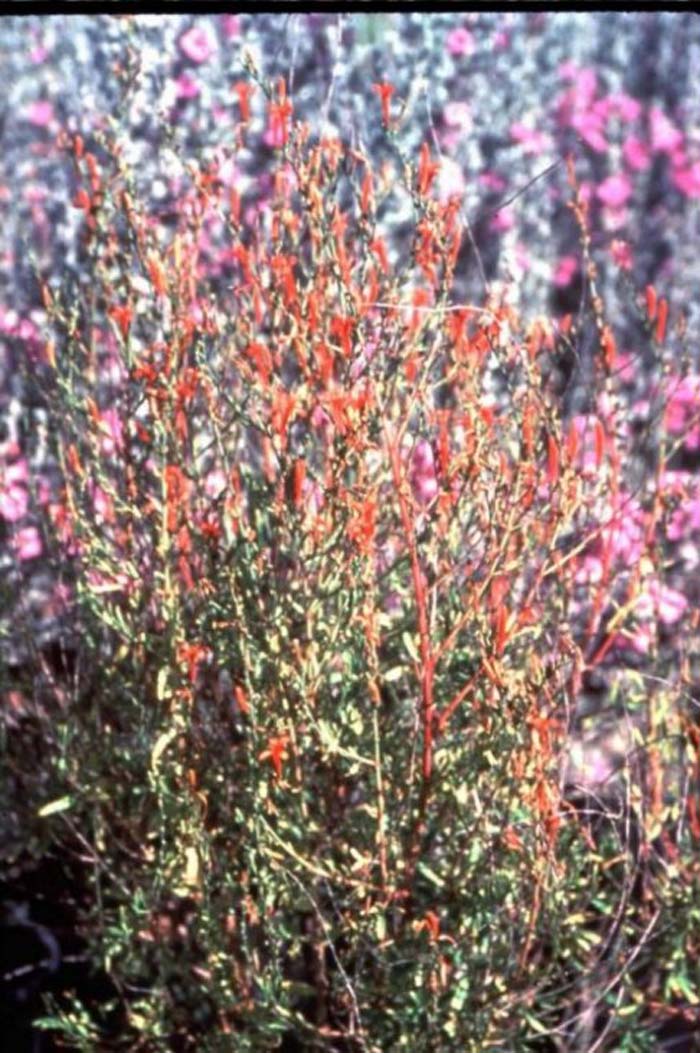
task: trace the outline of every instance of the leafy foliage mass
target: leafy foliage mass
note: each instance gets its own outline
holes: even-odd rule
[[[371,102],[384,137],[379,165],[363,147],[296,120],[285,79],[267,83],[252,63],[237,89],[239,116],[229,162],[251,150],[250,105],[264,106],[267,170],[248,194],[222,175],[221,160],[189,165],[171,224],[156,222],[118,138],[63,134],[88,283],[41,282],[50,332],[39,369],[60,471],[60,489],[40,494],[16,471],[7,484],[8,501],[32,500],[59,585],[54,598],[65,632],[61,669],[36,650],[30,679],[8,685],[8,696],[32,709],[38,739],[10,726],[6,751],[18,805],[14,839],[35,855],[59,850],[87,870],[77,914],[94,966],[110,979],[110,999],[96,1006],[61,994],[40,1022],[65,1049],[415,1051],[650,1049],[660,1024],[697,1006],[700,737],[691,686],[697,658],[697,623],[685,593],[669,584],[668,568],[694,508],[677,460],[697,448],[697,415],[683,322],[654,287],[623,287],[649,359],[646,417],[635,428],[629,407],[639,390],[607,315],[591,246],[587,198],[570,161],[568,191],[586,293],[577,316],[525,318],[509,285],[488,283],[479,298],[458,295],[456,269],[472,233],[457,195],[438,195],[440,161],[429,139],[405,154],[392,83],[377,81]],[[617,655],[614,701],[627,737],[624,764],[593,788],[578,770],[570,736],[582,728],[581,691]],[[585,404],[575,414],[564,398],[572,358],[586,376]],[[411,229],[392,237],[391,212],[401,198]]]

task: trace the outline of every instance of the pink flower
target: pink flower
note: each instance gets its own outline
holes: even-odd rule
[[[546,151],[551,145],[551,141],[548,135],[541,131],[534,129],[523,122],[514,122],[510,128],[510,136],[523,147],[523,152],[527,155],[538,155]]]
[[[615,646],[625,650],[632,650],[638,654],[643,655],[649,654],[653,647],[656,641],[656,633],[653,625],[649,623],[645,623],[636,627],[633,631],[628,631],[616,635],[615,640]]]
[[[574,79],[578,71],[578,68],[574,62],[570,60],[564,61],[566,62],[561,63],[558,69],[559,76],[563,79]]]
[[[265,145],[271,148],[279,148],[285,145],[286,139],[284,126],[279,122],[273,122],[268,124],[263,134],[262,138]]]
[[[627,224],[629,216],[628,210],[624,208],[618,209],[613,209],[609,208],[605,210],[604,219],[604,223],[605,229],[611,232],[620,231]]]
[[[364,346],[361,352],[352,363],[350,369],[350,378],[354,381],[364,372],[366,368],[375,356],[378,346],[376,341],[370,340]]]
[[[684,444],[687,450],[700,450],[700,378],[700,374],[692,374],[682,378],[679,383],[674,378],[673,386],[669,392],[666,406],[665,423],[668,431],[674,434],[685,433]]]
[[[207,28],[200,26],[194,26],[183,34],[179,41],[180,50],[192,63],[199,64],[207,62],[217,50],[217,44]]]
[[[50,53],[49,49],[43,45],[39,44],[30,51],[29,58],[32,63],[36,65],[43,63]]]
[[[688,599],[680,592],[654,580],[650,583],[648,594],[651,599],[656,615],[663,624],[668,625],[674,624],[682,618],[688,606]]]
[[[604,152],[608,146],[603,132],[610,112],[610,102],[604,99],[594,101],[597,88],[596,72],[591,69],[578,70],[576,66],[567,62],[560,69],[560,75],[574,81],[573,86],[560,97],[558,108],[559,120],[566,126],[572,127],[590,147],[598,152]]]
[[[200,87],[196,80],[186,73],[182,73],[175,81],[176,95],[177,99],[191,99],[197,97],[200,93]]]
[[[53,491],[50,479],[46,475],[40,474],[36,477],[37,501],[41,506],[45,506],[49,504],[52,496]]]
[[[112,522],[114,518],[114,508],[112,499],[109,496],[101,487],[93,482],[90,482],[88,488],[97,522]]]
[[[632,185],[628,177],[624,174],[612,175],[606,179],[597,187],[596,196],[607,206],[613,209],[617,209],[624,205],[628,200],[632,193]]]
[[[102,436],[101,448],[103,453],[109,456],[113,455],[116,451],[123,448],[123,423],[116,409],[109,408],[101,412],[100,417],[100,432]]]
[[[493,49],[497,51],[506,50],[510,44],[510,37],[509,33],[503,30],[499,30],[494,34],[492,42]]]
[[[660,108],[652,107],[649,114],[651,146],[653,150],[671,152],[681,146],[683,139],[683,134]]]
[[[239,35],[241,31],[240,20],[239,16],[232,14],[225,14],[221,16],[220,23],[223,33],[227,40],[233,39]]]
[[[12,547],[17,558],[23,561],[33,559],[41,555],[43,548],[40,535],[36,527],[23,527],[15,533],[12,539]]]
[[[633,259],[631,249],[628,243],[620,239],[614,239],[610,247],[611,256],[615,264],[623,270],[631,270],[633,266]]]
[[[319,514],[324,505],[325,501],[323,492],[318,482],[307,477],[304,480],[302,488],[303,500],[304,508],[315,516]]]
[[[487,189],[492,190],[498,193],[506,189],[507,183],[501,176],[494,172],[489,170],[484,170],[479,176],[479,183]]]
[[[631,122],[635,120],[640,116],[642,108],[640,102],[622,91],[618,93],[612,93],[608,96],[607,101],[610,113],[615,113],[623,122]]]
[[[431,444],[426,440],[419,440],[413,452],[409,477],[415,499],[421,504],[425,505],[434,499],[438,491],[438,484],[434,456]]]
[[[317,404],[311,412],[310,421],[313,428],[321,433],[325,438],[333,428],[331,417],[321,405]]]
[[[578,132],[584,142],[597,152],[605,152],[608,148],[608,144],[603,133],[604,123],[603,114],[593,109],[586,109],[572,116],[570,122],[571,127]]]
[[[633,383],[636,377],[635,360],[633,355],[629,351],[623,352],[618,351],[616,362],[616,371],[620,380],[625,383]]]
[[[451,127],[457,128],[466,135],[471,131],[473,125],[471,108],[468,103],[461,101],[451,101],[446,104],[443,111],[443,117],[445,124]]]
[[[446,41],[447,50],[453,56],[468,56],[472,54],[474,50],[474,39],[471,33],[464,27],[460,27],[451,31],[448,35]]]
[[[30,184],[24,188],[23,195],[24,199],[31,205],[40,205],[48,196],[48,188],[34,184]]]
[[[594,191],[594,187],[590,180],[583,180],[579,185],[579,193],[582,200],[587,203],[590,203],[593,197]]]
[[[563,257],[558,261],[557,268],[553,277],[553,281],[556,286],[562,288],[568,286],[579,269],[579,263],[576,257],[568,255]]]
[[[678,167],[673,169],[672,176],[672,180],[675,186],[687,197],[696,198],[700,197],[700,160],[688,167]]]
[[[625,140],[622,150],[624,159],[628,166],[637,172],[648,168],[651,160],[649,148],[647,144],[637,137],[631,136]]]
[[[667,527],[667,536],[669,540],[676,541],[680,540],[694,531],[700,530],[700,500],[696,497],[681,504],[674,510]]]
[[[573,89],[573,97],[575,102],[578,107],[585,108],[591,104],[595,96],[597,88],[597,76],[594,70],[590,68],[584,68],[582,69],[576,69],[573,76],[574,84]]]
[[[205,492],[209,498],[213,500],[217,499],[224,491],[227,485],[227,481],[225,473],[220,469],[214,469],[205,476],[204,486]]]
[[[28,508],[28,494],[26,488],[28,473],[26,461],[22,460],[0,471],[0,515],[9,522],[16,522],[23,518]]]
[[[576,584],[597,584],[602,580],[603,574],[603,567],[601,558],[597,555],[589,553],[579,558],[577,562],[577,571],[575,577]]]
[[[26,119],[32,124],[38,127],[46,127],[50,124],[54,117],[54,111],[52,103],[47,100],[39,100],[29,105],[26,114]]]
[[[512,209],[506,206],[498,210],[493,217],[489,226],[492,231],[497,232],[505,232],[513,228],[515,224],[515,216]]]

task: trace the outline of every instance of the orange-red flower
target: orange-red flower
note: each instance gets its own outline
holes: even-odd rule
[[[280,736],[271,736],[268,740],[267,750],[262,751],[259,755],[259,760],[268,760],[272,766],[277,780],[281,779],[283,770],[283,761],[287,760],[289,755],[287,749],[289,742],[289,736],[285,734]]]
[[[418,179],[418,190],[422,197],[428,194],[433,182],[439,171],[440,163],[431,161],[429,147],[427,143],[423,143],[421,147],[419,156]]]
[[[395,91],[394,86],[385,82],[383,83],[376,83],[372,85],[373,89],[380,99],[382,115],[382,121],[386,129],[390,124],[390,100]]]
[[[232,87],[232,91],[235,91],[238,97],[238,100],[241,122],[245,124],[249,122],[250,118],[250,99],[253,92],[252,86],[247,81],[237,81]]]

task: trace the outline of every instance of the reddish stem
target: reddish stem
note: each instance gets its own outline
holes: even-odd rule
[[[422,703],[422,725],[423,737],[422,768],[424,791],[432,775],[433,743],[434,692],[434,675],[435,663],[429,631],[427,590],[419,559],[414,528],[402,478],[398,443],[390,441],[388,445],[394,483],[398,495],[401,520],[409,551],[413,584],[416,602],[420,645],[421,667],[420,679]]]

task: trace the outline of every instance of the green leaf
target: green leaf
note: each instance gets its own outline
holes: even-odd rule
[[[332,728],[330,723],[324,720],[319,720],[317,724],[322,744],[331,754],[337,751],[339,740],[337,735]]]
[[[525,1020],[535,1033],[540,1034],[546,1034],[551,1030],[543,1024],[535,1017],[529,1013],[525,1013],[524,1016]]]
[[[407,652],[413,661],[417,663],[420,661],[415,639],[413,636],[407,632],[402,633],[402,641]]]
[[[161,757],[168,746],[178,735],[178,728],[170,728],[168,731],[161,733],[156,741],[151,754],[151,769],[153,772],[157,771]]]
[[[439,888],[443,887],[445,881],[422,861],[417,864],[417,869],[435,885]]]
[[[168,667],[163,666],[159,671],[157,676],[156,695],[158,701],[163,701],[166,697],[169,671]]]
[[[46,804],[37,813],[39,817],[47,817],[54,814],[62,812],[68,809],[72,806],[74,799],[72,795],[65,795]]]

